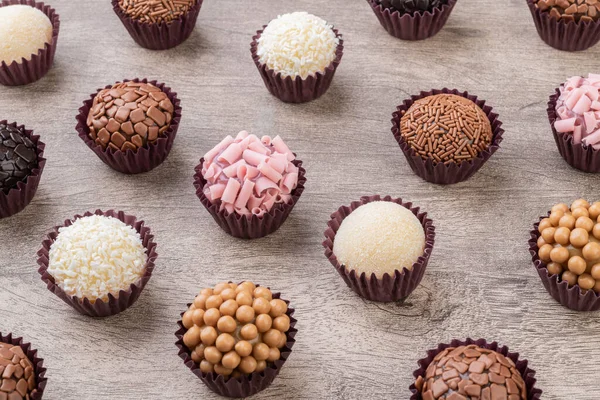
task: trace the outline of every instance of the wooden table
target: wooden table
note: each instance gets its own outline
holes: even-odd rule
[[[507,345],[530,361],[545,399],[599,399],[600,314],[569,312],[546,293],[531,263],[526,243],[533,223],[555,203],[583,197],[598,201],[598,177],[572,170],[558,155],[545,113],[548,96],[568,76],[598,72],[600,46],[581,53],[564,53],[548,47],[539,38],[524,0],[460,0],[445,28],[433,39],[412,43],[392,38],[382,29],[365,0],[297,1],[249,0],[206,0],[195,31],[188,41],[171,51],[155,52],[139,48],[131,39],[106,0],[52,0],[62,22],[54,69],[42,80],[26,87],[0,87],[0,118],[21,122],[43,137],[48,161],[37,196],[25,211],[0,223],[0,331],[11,331],[34,343],[48,368],[47,399],[178,399],[217,398],[178,359],[174,335],[178,315],[200,289],[224,280],[253,280],[282,292],[295,306],[299,332],[292,355],[271,387],[254,398],[319,399],[408,399],[412,373],[428,349],[454,338],[481,337]],[[82,316],[46,290],[38,275],[35,255],[48,229],[73,215],[98,208],[124,210],[145,220],[156,235],[159,256],[153,277],[137,304],[119,316],[97,320]],[[429,212],[438,230],[434,251],[422,284],[403,305],[366,302],[349,290],[324,256],[321,244],[328,217],[336,208],[368,194],[388,194],[412,200]],[[308,180],[304,194],[286,224],[272,236],[254,241],[235,240],[223,232],[199,203],[192,185],[193,170],[200,157],[223,137],[243,129],[259,134],[281,135],[305,163]],[[419,91],[445,87],[469,90],[496,108],[507,132],[501,148],[471,181],[447,187],[428,184],[412,173],[390,131],[391,114],[402,100]],[[125,176],[106,167],[75,134],[75,116],[84,99],[101,86],[134,76],[164,80],[179,94],[184,115],[173,151],[162,166],[142,176]],[[304,105],[287,105],[268,94],[251,59],[249,46],[253,33],[277,14],[303,9],[329,19],[345,35],[345,54],[330,91],[320,100]]]

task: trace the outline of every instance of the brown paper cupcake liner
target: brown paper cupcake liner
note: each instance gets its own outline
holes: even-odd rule
[[[561,280],[558,274],[550,275],[546,267],[546,263],[539,259],[537,241],[541,235],[538,231],[539,224],[543,218],[547,218],[550,214],[550,211],[548,215],[540,217],[538,222],[534,224],[534,229],[530,231],[529,250],[532,257],[533,264],[544,286],[548,292],[557,302],[570,309],[577,311],[595,311],[600,310],[600,295],[596,294],[593,290],[589,290],[584,294],[578,285],[569,287],[567,282]]]
[[[468,338],[464,341],[460,340],[453,340],[448,344],[439,344],[436,349],[427,350],[427,357],[423,358],[418,361],[419,368],[413,372],[413,376],[416,378],[425,376],[426,370],[429,365],[439,353],[450,347],[455,347],[473,345],[490,350],[495,351],[512,360],[516,365],[516,369],[520,372],[522,377],[525,382],[527,390],[527,400],[538,400],[541,398],[542,390],[535,387],[536,380],[535,377],[536,372],[528,366],[528,360],[519,358],[519,353],[513,353],[505,346],[501,346],[496,342],[489,343],[483,339],[475,340]],[[418,391],[414,383],[409,388],[412,393],[410,400],[422,400],[422,396]]]
[[[0,84],[8,86],[15,86],[28,84],[38,80],[45,76],[53,64],[57,43],[60,26],[60,21],[59,16],[54,9],[42,2],[36,2],[32,0],[3,0],[0,7],[19,4],[31,6],[40,10],[48,17],[52,24],[53,29],[51,42],[45,44],[44,48],[38,50],[37,54],[33,54],[30,59],[21,59],[21,62],[13,61],[9,66],[4,62],[0,62]]]
[[[149,83],[154,85],[161,89],[168,97],[174,105],[174,111],[172,120],[169,127],[156,141],[136,150],[116,151],[109,148],[104,149],[90,138],[87,123],[87,118],[95,97],[100,90],[90,95],[90,99],[86,100],[76,116],[77,123],[76,130],[79,136],[92,151],[106,164],[115,170],[127,174],[136,174],[148,172],[162,164],[169,154],[173,145],[178,129],[182,114],[182,110],[180,104],[177,94],[163,83],[158,83],[154,80],[150,81],[143,79],[136,78],[130,81],[136,82]],[[121,82],[127,82],[131,80],[125,79]],[[108,85],[104,88],[109,88],[113,85]]]
[[[597,44],[600,40],[600,20],[587,22],[583,21],[577,22],[573,21],[567,22],[551,17],[548,12],[542,12],[537,8],[532,0],[527,0],[536,28],[541,39],[550,46],[560,50],[569,51],[580,51],[585,50]]]
[[[302,166],[302,161],[294,159],[293,164],[299,169],[297,187],[291,192],[292,200],[290,204],[279,203],[274,205],[271,210],[260,217],[253,215],[250,218],[236,213],[229,213],[224,210],[220,211],[221,201],[213,203],[205,196],[203,189],[207,182],[202,175],[202,166],[205,158],[201,158],[200,163],[195,167],[194,184],[198,198],[219,226],[227,233],[234,237],[244,239],[254,239],[264,237],[278,230],[288,217],[305,189],[304,185],[306,181],[306,171]]]
[[[177,46],[187,40],[193,31],[203,2],[203,0],[198,0],[196,4],[184,15],[178,19],[168,23],[163,22],[154,24],[144,23],[129,16],[120,8],[118,0],[112,0],[113,9],[135,42],[142,47],[153,50],[166,50]]]
[[[456,4],[457,0],[449,0],[447,4],[435,8],[431,11],[428,11],[411,14],[402,14],[397,10],[392,12],[389,8],[385,8],[375,0],[367,0],[373,11],[384,29],[391,35],[400,39],[407,40],[421,40],[429,38],[437,34],[445,25],[453,9]]]
[[[0,123],[13,127],[15,127],[22,131],[30,140],[36,144],[36,150],[38,158],[38,167],[32,170],[25,182],[18,182],[16,187],[9,190],[8,195],[0,190],[0,219],[12,216],[23,210],[31,201],[35,195],[39,184],[46,160],[43,156],[45,145],[39,138],[39,136],[33,134],[33,130],[27,130],[23,125],[17,126],[16,122],[10,123],[4,119]]]
[[[551,128],[559,153],[568,164],[581,171],[589,173],[596,173],[600,172],[600,150],[596,150],[591,146],[587,146],[582,143],[575,144],[572,135],[568,133],[560,133],[556,131],[554,125],[558,117],[556,113],[556,105],[557,101],[560,96],[560,90],[558,87],[550,98],[548,104],[547,113]]]
[[[154,236],[150,232],[150,228],[144,225],[144,221],[138,221],[136,217],[128,215],[121,211],[109,210],[105,212],[97,209],[94,213],[88,212],[82,215],[77,215],[69,220],[65,220],[64,225],[54,227],[42,244],[42,248],[37,252],[38,258],[37,262],[40,267],[38,272],[49,290],[80,313],[93,317],[105,317],[118,314],[133,305],[137,300],[151,277],[157,256],[156,249],[156,244],[153,240]],[[107,301],[100,299],[93,302],[86,298],[80,298],[66,294],[56,283],[52,275],[48,272],[49,256],[50,247],[57,238],[59,228],[72,225],[75,220],[96,214],[116,218],[135,229],[140,234],[142,242],[146,250],[147,259],[143,276],[125,290],[121,290],[116,297],[109,293]]]
[[[431,219],[427,218],[427,212],[420,212],[420,207],[413,207],[412,202],[403,202],[401,198],[393,198],[389,196],[382,197],[378,195],[361,197],[360,201],[351,202],[350,206],[342,206],[332,214],[325,234],[326,240],[322,243],[325,248],[325,255],[349,287],[360,296],[369,300],[381,302],[390,302],[403,300],[411,294],[421,282],[433,248],[435,239],[435,228]],[[396,270],[393,277],[386,273],[380,280],[374,273],[369,278],[364,272],[360,276],[353,270],[349,271],[346,267],[340,264],[333,252],[333,248],[336,234],[344,219],[360,206],[374,201],[385,201],[397,203],[410,210],[420,221],[425,232],[425,247],[423,253],[413,265],[412,270],[405,268],[401,271]]]
[[[231,377],[227,379],[222,375],[214,373],[205,373],[200,370],[198,365],[191,358],[191,352],[183,342],[183,337],[186,331],[181,320],[178,321],[179,328],[175,334],[178,340],[175,343],[179,350],[178,354],[183,360],[186,366],[214,392],[225,397],[236,398],[248,397],[257,393],[267,388],[273,381],[290,355],[294,344],[297,331],[294,327],[297,321],[292,316],[295,310],[289,307],[286,313],[290,318],[290,329],[286,333],[287,339],[286,346],[280,350],[281,354],[281,358],[261,372],[256,372],[236,378]],[[280,293],[273,293],[273,299],[280,299]],[[284,300],[288,306],[290,301]],[[182,317],[184,313],[179,314]]]
[[[31,344],[23,341],[23,338],[19,337],[14,337],[12,333],[4,334],[0,331],[0,342],[7,343],[15,346],[19,346],[34,366],[34,370],[36,382],[36,388],[37,392],[29,396],[33,400],[41,400],[47,383],[47,378],[45,378],[46,370],[43,365],[43,360],[37,356],[37,350],[32,348]]]
[[[411,168],[416,175],[429,182],[439,184],[454,184],[467,180],[477,172],[490,158],[499,148],[503,138],[504,131],[501,127],[502,123],[498,119],[498,114],[492,112],[493,108],[486,105],[484,100],[480,100],[475,96],[471,95],[467,92],[461,92],[455,89],[452,90],[445,88],[441,90],[434,90],[427,92],[422,92],[418,95],[413,95],[410,99],[404,100],[403,104],[397,107],[397,111],[393,113],[392,124],[393,122],[392,132],[395,138],[403,152]],[[492,143],[487,149],[479,153],[475,159],[463,162],[459,164],[452,162],[446,164],[442,163],[437,163],[431,159],[426,160],[419,156],[405,140],[401,134],[400,129],[400,124],[403,111],[407,111],[412,105],[416,101],[422,98],[438,94],[452,94],[464,97],[472,101],[480,107],[486,114],[491,124],[493,135]]]
[[[285,77],[260,62],[257,52],[258,41],[267,25],[264,25],[262,30],[257,31],[251,44],[251,53],[255,64],[267,88],[272,95],[287,103],[302,103],[314,100],[322,96],[329,88],[343,55],[344,46],[342,36],[335,27],[333,31],[339,39],[339,43],[336,49],[336,57],[326,68],[324,72],[319,72],[304,79],[298,76],[294,79],[289,76]]]

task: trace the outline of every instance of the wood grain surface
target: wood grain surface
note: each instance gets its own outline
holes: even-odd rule
[[[0,330],[25,337],[35,345],[48,368],[47,399],[217,399],[178,359],[174,333],[179,314],[200,289],[224,280],[253,280],[283,293],[295,306],[299,332],[293,352],[276,381],[256,399],[408,399],[412,373],[427,350],[455,338],[483,338],[505,344],[531,362],[545,399],[600,399],[600,313],[575,313],[559,305],[545,291],[532,265],[527,249],[528,233],[536,219],[556,203],[582,197],[599,200],[598,177],[573,170],[560,158],[550,132],[545,110],[549,94],[567,77],[599,71],[600,46],[581,53],[560,52],[545,45],[539,38],[524,0],[460,0],[444,29],[433,39],[415,43],[397,40],[384,32],[365,0],[206,0],[193,35],[180,47],[159,53],[137,47],[114,14],[108,0],[51,0],[62,20],[55,66],[42,81],[23,87],[0,87],[0,118],[25,124],[45,140],[48,163],[36,198],[22,213],[0,222]],[[153,277],[137,304],[118,316],[97,320],[82,316],[47,291],[37,272],[36,253],[49,228],[76,214],[99,208],[123,210],[145,220],[155,233],[159,255]],[[404,304],[380,304],[364,301],[348,289],[324,256],[321,244],[328,217],[339,206],[369,194],[388,194],[411,200],[428,211],[437,228],[436,246],[421,285]],[[251,241],[234,240],[222,231],[198,202],[192,184],[193,169],[201,156],[221,139],[244,128],[259,135],[281,135],[304,162],[308,180],[304,194],[283,228],[267,238]],[[402,100],[422,90],[444,87],[464,89],[488,101],[498,113],[506,131],[501,148],[470,181],[448,187],[427,184],[412,173],[391,133],[391,114]],[[173,151],[162,166],[142,176],[125,176],[106,167],[75,134],[75,116],[83,101],[100,86],[133,77],[147,77],[168,83],[182,100],[183,116]],[[345,54],[329,92],[321,99],[305,105],[287,105],[268,94],[250,57],[249,45],[254,32],[278,14],[303,9],[329,20],[345,35]]]

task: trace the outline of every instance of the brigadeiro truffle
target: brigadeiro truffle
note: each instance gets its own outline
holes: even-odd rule
[[[572,77],[562,84],[550,98],[548,105],[548,114],[553,134],[560,154],[573,167],[586,172],[600,172],[600,74],[589,74],[587,78],[578,76]]]
[[[449,184],[460,182],[469,178],[484,164],[499,147],[503,132],[500,128],[501,124],[497,119],[497,115],[491,112],[492,108],[466,92],[462,93],[455,90],[444,89],[439,91],[424,92],[405,101],[393,115],[393,133],[413,171],[422,178],[432,183]]]
[[[138,45],[153,50],[164,50],[177,46],[186,40],[194,30],[203,0],[165,0],[159,1],[137,0],[112,0],[113,9],[131,36]]]
[[[323,244],[326,250],[325,254],[345,281],[357,294],[370,300],[387,302],[401,300],[407,297],[420,283],[433,247],[435,230],[426,213],[420,212],[418,207],[413,207],[411,203],[405,203],[400,199],[394,199],[390,197],[371,196],[364,197],[358,202],[354,202],[348,207],[341,207],[332,215],[325,233],[326,239]]]
[[[456,3],[456,0],[367,0],[381,24],[388,32],[391,35],[404,40],[422,40],[436,35],[443,27],[446,23]]]
[[[579,199],[569,205],[562,203],[553,206],[548,216],[540,219],[539,223],[535,225],[530,242],[530,248],[535,266],[545,287],[554,298],[566,307],[581,311],[600,310],[600,224],[598,220],[600,216],[600,202],[590,203],[584,199]]]
[[[38,400],[42,398],[47,379],[44,377],[46,370],[43,366],[43,359],[37,358],[37,350],[32,349],[30,343],[24,343],[22,338],[13,337],[12,334],[5,335],[0,332],[0,399],[5,400]]]
[[[268,89],[273,95],[286,102],[299,103],[313,100],[324,94],[328,89],[343,55],[343,42],[341,34],[323,19],[306,12],[296,12],[282,15],[273,20],[255,35],[251,44],[251,52],[256,65]]]
[[[258,238],[272,233],[283,224],[304,190],[305,172],[295,155],[279,136],[272,138],[268,136],[259,137],[242,130],[235,138],[228,136],[204,156],[197,167],[194,182],[198,197],[216,221],[227,233],[240,238]]]
[[[59,17],[51,7],[29,0],[13,0],[0,4],[0,58],[0,84],[12,86],[28,84],[42,78],[52,66],[59,30]]]
[[[164,84],[153,81],[135,79],[131,81],[127,80],[106,87],[90,97],[79,110],[77,130],[81,139],[92,149],[101,160],[114,169],[127,174],[135,174],[149,171],[162,163],[167,157],[173,145],[181,116],[181,108],[176,94]]]
[[[594,45],[600,41],[600,3],[596,0],[527,0],[531,12],[540,37],[549,45],[560,50],[573,51],[584,50]]]
[[[229,397],[247,397],[263,390],[270,385],[291,353],[296,331],[294,327],[296,320],[292,318],[293,310],[288,307],[289,302],[281,299],[278,293],[272,293],[270,289],[258,286],[248,281],[239,284],[222,282],[213,288],[202,289],[182,315],[182,319],[179,323],[180,329],[176,332],[179,354],[189,368],[212,390],[221,395]]]
[[[71,221],[66,221],[64,226],[55,228],[39,253],[40,274],[50,290],[81,313],[98,317],[116,314],[131,306],[137,299],[151,275],[156,257],[155,247],[148,229],[143,222],[121,212],[109,211],[105,213],[98,210],[95,214],[87,213],[83,216],[77,216]]]
[[[19,126],[15,123],[9,124],[4,119],[0,124],[0,218],[8,217],[21,211],[28,205],[35,195],[46,160],[42,156],[45,145],[30,130],[26,130],[23,126]]]

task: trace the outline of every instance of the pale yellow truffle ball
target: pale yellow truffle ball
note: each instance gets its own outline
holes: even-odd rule
[[[425,232],[420,222],[411,211],[396,203],[383,201],[369,203],[361,206],[344,219],[335,237],[333,251],[341,265],[345,265],[348,270],[355,270],[358,275],[365,273],[369,276],[374,272],[379,279],[386,273],[393,275],[395,270],[402,271],[404,267],[411,271],[413,265],[422,254],[425,246]]]
[[[0,60],[9,64],[14,61],[21,62],[22,57],[29,60],[33,54],[37,54],[39,50],[44,48],[46,43],[50,43],[52,39],[52,34],[53,28],[50,20],[43,12],[33,7],[26,5],[11,5],[0,8]]]

